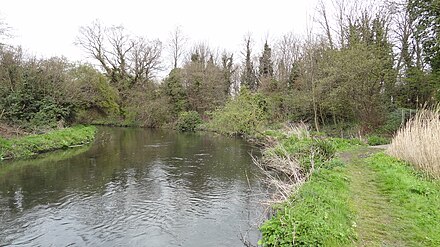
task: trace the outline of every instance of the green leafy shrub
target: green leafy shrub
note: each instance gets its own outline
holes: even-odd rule
[[[368,136],[367,143],[372,146],[379,145],[389,144],[390,142],[391,141],[387,138],[381,136],[375,135],[370,135],[372,136]]]
[[[266,155],[274,155],[283,156],[287,155],[295,157],[299,162],[304,171],[308,172],[314,162],[314,167],[317,168],[323,165],[327,161],[334,157],[336,150],[332,143],[325,139],[311,138],[299,138],[295,136],[292,136],[282,141],[279,144],[266,152]]]
[[[385,123],[374,133],[383,134],[393,134],[408,121],[412,115],[413,117],[416,113],[416,110],[404,108],[397,108],[389,113],[386,118],[386,119]]]
[[[195,111],[188,111],[186,112],[182,112],[180,113],[176,124],[176,128],[180,131],[184,132],[187,131],[195,131],[195,130],[202,122],[200,115]]]
[[[220,132],[224,134],[235,134],[252,135],[262,132],[268,121],[267,104],[265,97],[261,94],[251,92],[245,88],[243,88],[238,96],[228,101],[225,106],[209,114],[211,116],[211,120],[207,126],[209,129]]]

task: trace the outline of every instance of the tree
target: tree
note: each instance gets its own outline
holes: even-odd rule
[[[233,54],[228,54],[224,52],[221,59],[222,61],[221,65],[221,69],[223,73],[224,85],[223,90],[226,95],[230,95],[231,91],[231,86],[232,86],[234,82],[233,75],[234,74],[236,69],[234,68],[233,59]]]
[[[262,55],[259,59],[259,72],[260,80],[263,78],[272,78],[273,76],[273,64],[271,56],[272,56],[271,51],[272,51],[267,42],[266,40],[263,50]]]
[[[80,28],[80,33],[77,38],[76,43],[80,47],[100,64],[106,75],[110,78],[110,82],[118,88],[121,92],[140,84],[144,84],[153,78],[157,72],[161,70],[160,59],[162,48],[162,43],[158,40],[150,41],[142,37],[134,37],[128,34],[123,26],[119,26],[105,27],[97,21],[88,26],[84,26]]]
[[[298,74],[297,67],[298,61],[300,56],[301,48],[301,42],[293,33],[289,33],[282,36],[277,42],[275,46],[274,52],[275,62],[275,78],[279,81],[284,84],[286,88],[291,88]]]
[[[245,58],[242,68],[241,81],[241,85],[246,87],[252,91],[256,91],[258,88],[258,84],[254,69],[254,67],[251,56],[251,40],[252,42],[250,35],[249,35],[245,37],[245,50],[243,54],[244,54]]]
[[[184,53],[184,47],[187,40],[187,39],[184,35],[180,27],[176,27],[174,31],[170,33],[170,39],[169,37],[168,47],[172,57],[172,63],[173,69],[176,69],[179,65],[181,59]]]
[[[0,46],[1,46],[5,45],[3,40],[7,38],[11,37],[11,29],[7,23],[3,20],[0,17]]]
[[[416,36],[420,39],[423,49],[425,60],[430,66],[433,72],[440,72],[440,0],[410,0],[409,3],[408,8],[416,24],[417,31]]]
[[[190,60],[186,62],[183,67],[184,81],[184,86],[188,98],[189,110],[197,111],[202,115],[205,111],[209,111],[213,110],[219,106],[224,104],[228,95],[225,89],[225,85],[229,82],[225,81],[224,71],[217,61],[217,55],[213,53],[211,49],[205,44],[201,43],[192,48],[192,52],[190,56]]]
[[[172,114],[174,118],[177,118],[178,114],[188,109],[188,105],[187,94],[183,85],[184,78],[183,77],[183,73],[182,69],[176,68],[171,71],[168,76],[164,81],[163,89],[165,94],[169,99],[169,103],[172,107]]]

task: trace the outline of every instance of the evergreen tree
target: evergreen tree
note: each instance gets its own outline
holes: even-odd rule
[[[273,63],[271,59],[271,49],[266,41],[264,45],[264,47],[262,55],[259,59],[259,75],[260,79],[265,78],[269,78],[273,77]]]

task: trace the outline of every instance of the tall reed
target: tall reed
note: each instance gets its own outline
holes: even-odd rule
[[[430,109],[424,108],[418,111],[415,116],[406,123],[395,135],[387,152],[392,156],[410,163],[418,169],[437,179],[440,179],[440,107],[438,106]]]

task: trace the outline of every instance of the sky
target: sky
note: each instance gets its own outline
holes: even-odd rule
[[[64,56],[73,61],[86,61],[87,55],[78,47],[74,45],[75,38],[79,33],[79,28],[90,24],[97,19],[107,26],[116,25],[122,25],[133,34],[144,36],[150,39],[159,39],[163,42],[167,41],[172,31],[179,25],[190,43],[205,42],[212,48],[236,52],[242,48],[244,37],[247,33],[251,33],[256,45],[260,44],[266,39],[273,40],[288,32],[303,34],[308,26],[313,25],[312,15],[315,11],[317,0],[274,0],[268,1],[236,0],[206,1],[200,0],[143,0],[77,0],[73,1],[51,0],[2,0],[0,7],[0,16],[12,29],[13,38],[9,39],[6,43],[22,46],[29,54],[46,58],[54,56]]]

